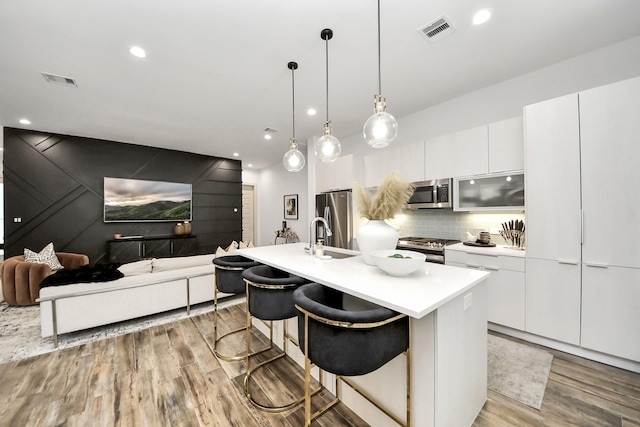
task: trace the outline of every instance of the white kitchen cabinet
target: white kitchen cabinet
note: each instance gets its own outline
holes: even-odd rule
[[[424,149],[425,150],[424,142],[420,142],[398,146],[381,151],[376,151],[368,155],[364,156],[364,167],[365,171],[364,184],[365,188],[379,186],[392,171],[397,171],[401,173],[403,178],[410,182],[423,181],[425,177]]]
[[[430,139],[425,142],[425,173],[427,179],[435,179],[476,175],[488,173],[488,125],[484,125]]]
[[[354,180],[353,163],[353,155],[345,155],[337,159],[333,162],[318,162],[316,165],[316,179],[315,184],[317,193],[348,189],[352,189]]]
[[[582,205],[584,213],[584,242],[582,250],[583,273],[582,346],[597,351],[640,362],[640,257],[638,247],[640,239],[640,201],[635,196],[640,178],[638,163],[640,148],[638,137],[640,131],[640,77],[589,90],[580,93],[580,128],[582,167]]]
[[[636,245],[640,238],[640,203],[634,195],[640,178],[638,136],[640,132],[640,78],[635,78],[525,107],[526,198],[527,254],[526,331],[622,358],[640,361],[639,340],[640,326],[640,259]]]
[[[487,280],[488,290],[488,321],[497,324],[520,330],[525,330],[525,258],[521,256],[512,256],[504,255],[494,248],[474,248],[458,245],[453,248],[447,247],[445,258],[447,265],[484,270],[492,273]]]
[[[581,309],[581,287],[580,262],[571,263],[553,260],[529,258],[527,254],[526,267],[526,310],[525,331],[575,345],[580,345]]]
[[[523,117],[520,116],[488,124],[488,172],[492,173],[521,170],[524,169],[524,140]]]
[[[580,269],[581,253],[580,154],[578,96],[574,94],[525,107],[526,159],[525,166],[527,275],[526,298],[526,331],[539,335],[576,345],[580,344],[580,314],[581,286]]]
[[[448,178],[454,177],[454,170],[453,163],[454,149],[453,144],[448,135],[443,135],[425,141],[425,156],[424,160],[425,168],[425,179],[428,180]]]
[[[561,261],[581,262],[580,189],[580,151],[578,105],[578,95],[574,94],[527,106],[524,111],[526,139],[525,191],[526,207],[526,248],[528,257]]]
[[[584,264],[582,279],[582,332],[581,345],[586,348],[627,359],[640,362],[640,269],[615,267],[606,267]]]
[[[625,267],[640,268],[640,250],[638,246],[640,239],[640,200],[637,196],[640,179],[640,170],[638,166],[640,159],[640,77],[580,92],[580,130],[582,169],[582,205],[584,213],[584,244],[582,256],[583,262]],[[640,323],[640,313],[636,322]]]
[[[454,155],[453,158],[453,177],[469,176],[488,173],[488,126],[481,126],[453,133],[448,136],[453,144]]]

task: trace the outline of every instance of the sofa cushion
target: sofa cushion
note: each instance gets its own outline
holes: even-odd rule
[[[27,248],[24,249],[24,257],[26,262],[35,263],[45,264],[49,266],[52,271],[60,270],[64,268],[58,259],[55,253],[53,243],[51,242],[44,247],[39,253],[37,253]]]
[[[121,272],[126,276],[131,276],[150,273],[152,272],[152,259],[147,259],[124,264],[117,269]]]
[[[212,265],[212,260],[216,257],[212,254],[208,254],[202,255],[181,257],[165,258],[154,258],[152,268],[153,273],[164,271],[174,270],[205,265]]]

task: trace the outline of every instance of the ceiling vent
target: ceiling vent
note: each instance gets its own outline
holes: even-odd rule
[[[419,28],[417,31],[431,43],[434,43],[452,34],[454,31],[453,27],[444,15]]]
[[[42,76],[44,77],[47,82],[60,84],[68,86],[72,86],[77,87],[77,85],[74,79],[57,75],[41,72]]]
[[[271,128],[268,127],[264,129],[264,132],[274,134],[278,132],[278,130]]]

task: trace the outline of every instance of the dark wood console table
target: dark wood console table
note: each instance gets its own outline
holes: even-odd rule
[[[164,236],[132,236],[109,240],[107,241],[109,258],[110,262],[128,263],[144,259],[167,257],[189,256],[196,254],[196,235],[190,235],[179,236],[173,235],[166,235]]]

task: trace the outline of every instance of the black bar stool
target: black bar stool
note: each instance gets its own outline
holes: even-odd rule
[[[310,281],[305,279],[266,265],[260,265],[245,270],[241,275],[246,283],[246,296],[247,300],[246,323],[247,344],[246,353],[246,373],[244,382],[245,394],[252,404],[262,410],[269,412],[281,412],[292,408],[304,401],[304,394],[300,397],[285,405],[279,406],[266,406],[252,399],[250,387],[252,374],[259,369],[274,361],[287,355],[287,343],[290,341],[297,345],[296,339],[288,333],[286,320],[283,324],[283,347],[284,351],[269,359],[261,362],[252,368],[250,362],[251,356],[258,354],[273,348],[273,321],[290,319],[297,316],[297,311],[293,302],[293,294],[296,289]],[[270,346],[266,349],[256,352],[251,352],[250,345],[251,339],[252,317],[259,319],[265,323],[269,321],[270,335]],[[320,388],[313,393],[319,392]]]
[[[214,289],[214,354],[219,358],[226,361],[238,361],[243,359],[247,356],[244,354],[233,356],[220,354],[217,349],[219,341],[228,336],[245,330],[245,326],[226,333],[218,337],[217,329],[218,325],[218,309],[217,305],[218,297],[218,292],[230,294],[245,294],[246,290],[245,284],[242,278],[242,273],[245,269],[260,265],[260,263],[239,255],[228,255],[214,258],[213,262],[215,270]]]
[[[401,426],[411,427],[411,364],[410,323],[409,318],[405,315],[315,283],[300,286],[293,294],[293,299],[298,312],[298,334],[305,357],[305,426],[309,426],[311,422],[341,400],[340,381],[344,382]],[[390,411],[380,402],[370,396],[344,377],[364,375],[381,367],[401,353],[405,353],[407,362],[407,383],[406,422]],[[324,407],[312,414],[310,389],[311,371],[312,365],[336,375],[336,398]]]

